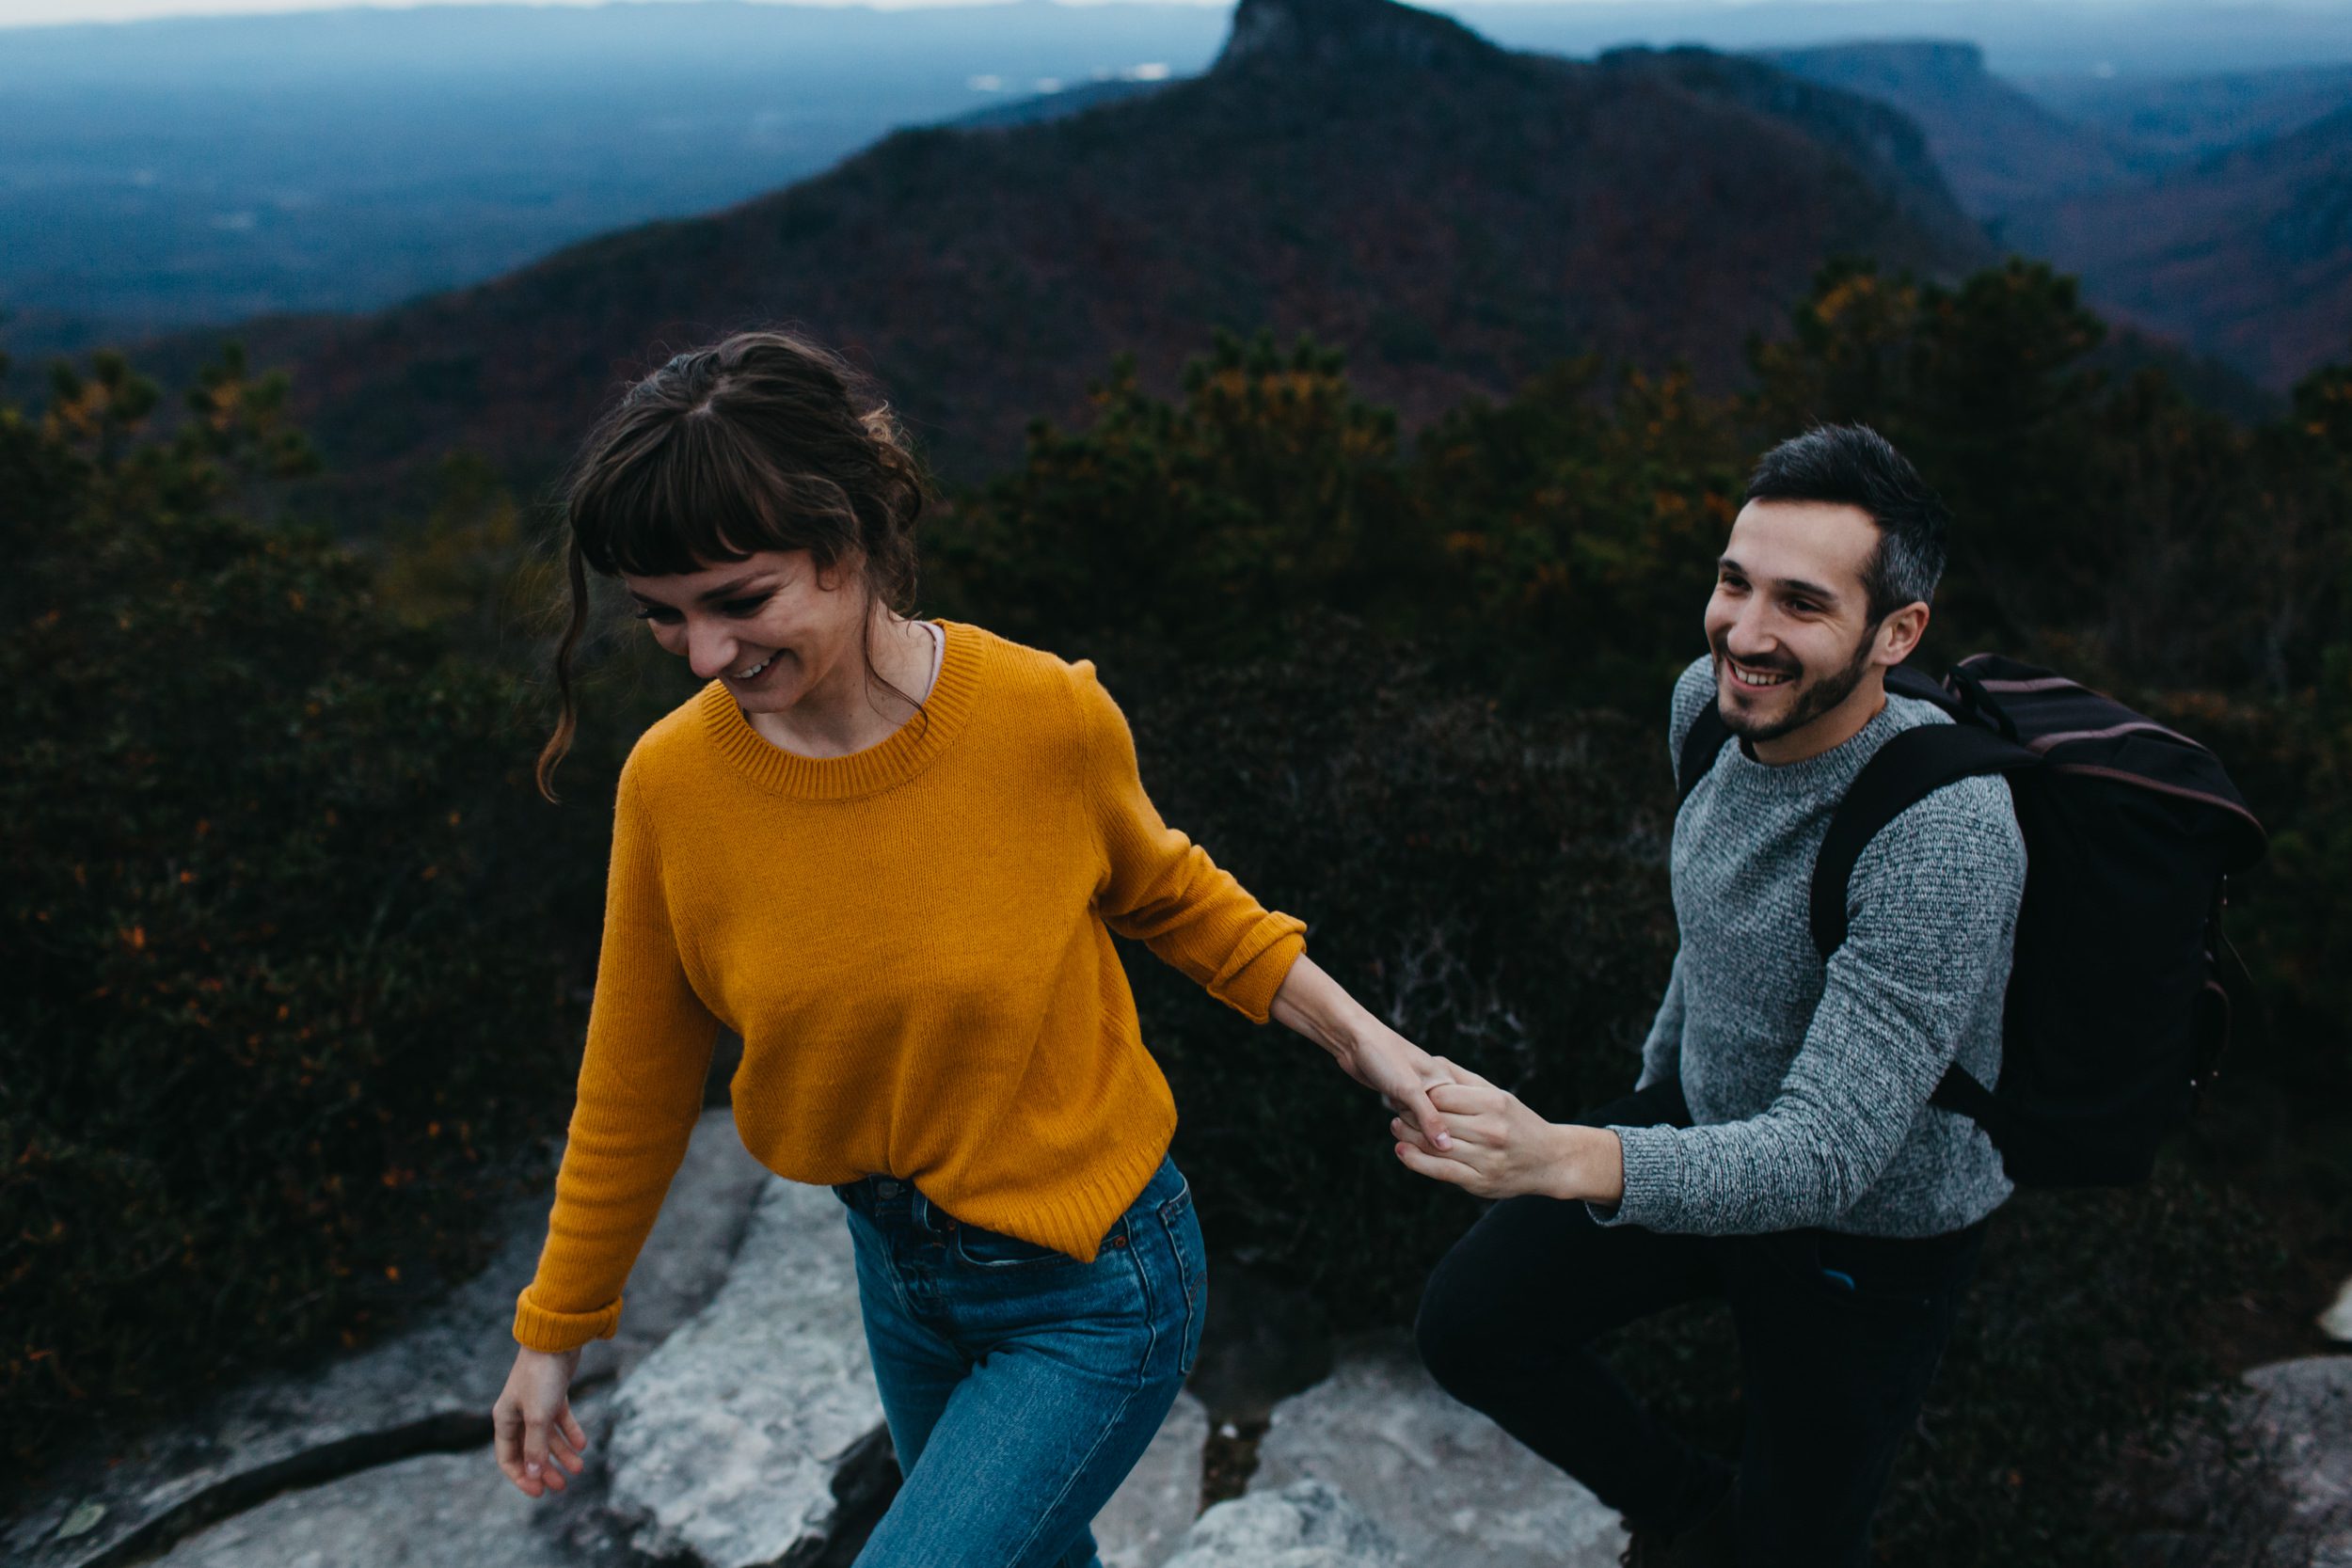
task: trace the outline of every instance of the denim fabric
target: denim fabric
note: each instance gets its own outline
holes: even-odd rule
[[[904,1483],[855,1562],[862,1568],[1102,1568],[1089,1524],[1157,1433],[1196,1360],[1206,1306],[1206,1259],[1188,1184],[1170,1159],[1165,1159],[1137,1199],[1110,1228],[1093,1263],[957,1220],[907,1182],[870,1177],[834,1189],[848,1207],[866,1339]]]

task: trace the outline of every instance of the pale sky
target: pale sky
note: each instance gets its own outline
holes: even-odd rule
[[[542,5],[598,4],[602,0],[401,0],[400,4],[356,7],[348,0],[0,0],[0,26],[141,20],[146,18],[359,8],[411,8],[422,5],[491,3]],[[954,5],[1003,3],[999,0],[776,0],[789,4],[866,5],[883,9]],[[1232,0],[1191,0],[1201,5],[1229,5]],[[1116,0],[1075,0],[1079,3],[1120,3]],[[1606,3],[1610,0],[1578,0],[1581,3]]]
[[[349,0],[0,0],[0,27],[70,23],[124,21],[156,17],[350,8]],[[780,0],[780,3],[870,5],[878,8],[902,8],[947,4],[990,4],[1002,0]],[[599,0],[498,0],[501,3],[546,4],[596,4]],[[485,0],[408,0],[414,4],[482,4]],[[1623,0],[1569,0],[1597,7],[1627,2]],[[1192,0],[1201,5],[1230,6],[1231,0]],[[1117,3],[1120,0],[1073,0],[1077,3]],[[1945,0],[1951,4],[1963,4],[1966,0]]]

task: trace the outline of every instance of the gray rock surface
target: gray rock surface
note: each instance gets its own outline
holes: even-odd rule
[[[611,1390],[598,1390],[574,1400],[574,1412],[589,1433],[591,1465],[562,1493],[530,1499],[505,1481],[487,1447],[463,1453],[431,1454],[383,1465],[318,1487],[289,1491],[193,1535],[157,1560],[159,1568],[564,1568],[574,1564],[634,1568],[637,1561],[596,1507],[597,1453]]]
[[[511,1332],[514,1297],[534,1272],[551,1195],[544,1191],[511,1202],[494,1229],[502,1239],[488,1266],[382,1341],[296,1373],[268,1374],[224,1395],[190,1419],[145,1435],[113,1466],[95,1449],[62,1463],[49,1497],[0,1532],[0,1556],[24,1568],[68,1568],[106,1553],[166,1545],[191,1528],[240,1512],[291,1487],[307,1487],[426,1452],[461,1453],[487,1438],[489,1414],[516,1355]],[[720,1289],[761,1184],[773,1180],[743,1150],[727,1110],[706,1113],[631,1279],[622,1333],[584,1353],[576,1386],[584,1392],[629,1370]]]
[[[1203,1513],[1164,1568],[1401,1568],[1404,1559],[1381,1528],[1337,1489],[1320,1481],[1302,1481],[1224,1502]],[[1451,1559],[1464,1568],[1485,1568],[1476,1559]]]
[[[1523,1447],[1482,1415],[1455,1402],[1430,1379],[1402,1334],[1383,1334],[1344,1341],[1329,1380],[1275,1407],[1248,1491],[1276,1490],[1306,1479],[1326,1481],[1360,1505],[1410,1560],[1472,1564],[1482,1568],[1613,1568],[1625,1540],[1620,1519],[1581,1486]]]
[[[652,1557],[687,1552],[710,1568],[754,1568],[820,1548],[850,1499],[835,1491],[889,1484],[888,1449],[864,1336],[844,1209],[830,1190],[771,1179],[762,1189],[732,1273],[711,1302],[638,1365],[615,1394],[612,1435],[607,1449],[613,1508],[632,1528],[632,1544]]]
[[[1279,1401],[1311,1386],[1331,1373],[1333,1352],[1331,1332],[1324,1312],[1307,1293],[1277,1283],[1236,1259],[1216,1256],[1211,1261],[1207,1313],[1200,1352],[1188,1386],[1207,1406],[1213,1422],[1247,1424],[1263,1421]]]
[[[2328,1307],[2318,1318],[2318,1327],[2330,1338],[2339,1341],[2352,1341],[2352,1280],[2346,1280]]]
[[[1140,1461],[1094,1521],[1093,1529],[1104,1568],[1159,1568],[1197,1518],[1202,1486],[1204,1451],[1209,1433],[1209,1416],[1203,1403],[1189,1392],[1180,1394],[1166,1421]]]
[[[620,1335],[587,1346],[574,1387],[574,1409],[590,1435],[589,1468],[561,1494],[526,1498],[499,1473],[487,1441],[488,1413],[512,1362],[512,1299],[535,1267],[548,1196],[538,1193],[513,1205],[492,1263],[382,1344],[320,1364],[309,1376],[272,1376],[226,1396],[199,1420],[156,1435],[101,1482],[65,1486],[0,1536],[0,1559],[39,1568],[150,1558],[176,1568],[550,1568],[561,1562],[639,1568],[693,1561],[718,1568],[784,1563],[836,1566],[852,1553],[898,1480],[866,1359],[844,1212],[829,1192],[775,1180],[744,1152],[723,1106],[707,1114],[632,1277]],[[1108,1568],[1157,1568],[1195,1519],[1209,1421],[1201,1403],[1187,1393],[1096,1525]]]
[[[2352,1356],[2316,1356],[2277,1363],[2249,1371],[2227,1402],[2221,1422],[2191,1421],[2169,1451],[2147,1457],[2106,1506],[2129,1521],[2119,1544],[2119,1561],[2128,1568],[2352,1568]]]

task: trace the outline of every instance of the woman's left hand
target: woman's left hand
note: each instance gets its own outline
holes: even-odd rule
[[[1454,1134],[1450,1149],[1436,1149],[1402,1117],[1391,1122],[1399,1160],[1415,1172],[1456,1185],[1477,1196],[1494,1198],[1528,1195],[1614,1204],[1623,1195],[1622,1152],[1615,1135],[1603,1129],[1549,1123],[1518,1100],[1464,1067],[1438,1060],[1453,1082],[1432,1089],[1428,1097]]]
[[[1454,1150],[1454,1143],[1445,1118],[1437,1113],[1434,1096],[1438,1087],[1455,1083],[1447,1064],[1374,1019],[1359,1027],[1349,1048],[1337,1055],[1342,1069],[1358,1083],[1380,1095],[1389,1108],[1400,1114],[1391,1124],[1412,1126],[1416,1138],[1439,1150]]]

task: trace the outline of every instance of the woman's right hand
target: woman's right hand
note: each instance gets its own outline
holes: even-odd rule
[[[580,1348],[551,1354],[518,1346],[516,1358],[493,1412],[495,1454],[501,1472],[527,1496],[536,1499],[549,1487],[561,1493],[565,1487],[564,1471],[576,1475],[584,1469],[585,1433],[570,1409],[567,1391],[581,1354]]]

